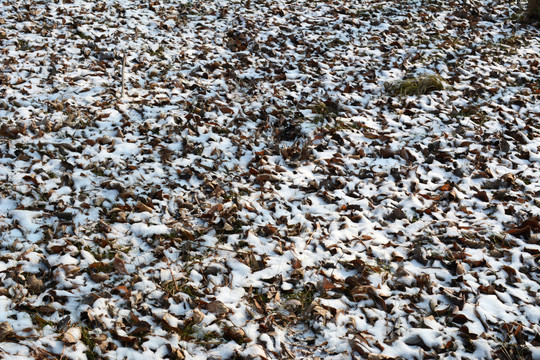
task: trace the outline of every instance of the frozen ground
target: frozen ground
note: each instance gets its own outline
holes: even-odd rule
[[[398,359],[540,359],[539,237],[540,229],[540,31],[518,23],[516,3],[492,1],[154,1],[3,1],[0,9],[0,357],[7,359]],[[403,79],[430,76],[444,81],[444,89],[400,95],[393,92]],[[125,94],[119,99],[124,72]]]

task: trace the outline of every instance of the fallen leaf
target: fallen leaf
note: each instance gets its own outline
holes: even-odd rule
[[[445,184],[439,188],[439,190],[444,191],[450,191],[452,189],[451,185],[447,183],[448,184]]]
[[[78,342],[81,339],[82,335],[81,329],[78,327],[71,327],[65,332],[63,337],[62,340],[64,343],[70,344],[74,344]]]
[[[336,285],[327,279],[325,278],[323,278],[322,282],[322,286],[324,289],[325,290],[331,290],[337,287]]]
[[[452,317],[452,322],[459,324],[464,324],[470,321],[469,317],[468,319],[464,314],[457,314]]]
[[[474,197],[484,202],[489,202],[489,197],[486,191],[480,191],[476,193],[475,193]]]
[[[99,283],[103,282],[109,279],[109,275],[103,272],[93,273],[95,272],[90,272],[89,276],[94,282]]]
[[[465,268],[461,262],[457,262],[456,265],[456,272],[458,275],[462,275],[466,274],[466,270]]]
[[[113,295],[115,293],[120,295],[121,296],[126,299],[130,297],[131,293],[129,289],[125,286],[116,286],[112,291]]]
[[[136,210],[140,212],[148,212],[152,213],[153,212],[153,208],[139,201],[134,208]]]
[[[4,341],[14,337],[15,335],[15,333],[9,322],[5,321],[0,323],[0,340]]]
[[[208,311],[218,316],[224,316],[231,312],[229,308],[226,306],[220,301],[212,301],[206,305]]]
[[[115,268],[120,274],[127,275],[128,273],[127,269],[125,267],[125,263],[117,254],[114,258],[114,266]]]
[[[186,324],[193,325],[195,325],[201,323],[204,319],[205,315],[198,309],[194,309],[191,316],[190,317],[186,319]]]
[[[372,286],[371,286],[367,288],[367,292],[369,296],[374,302],[376,304],[377,308],[386,312],[388,311],[388,308],[385,302],[382,298]]]
[[[367,360],[394,360],[398,359],[397,357],[393,357],[388,355],[378,354],[374,354],[372,353],[368,355]]]
[[[247,337],[244,330],[240,328],[235,326],[230,326],[232,327],[228,327],[224,330],[223,337],[227,340],[232,340],[241,345],[241,344],[252,341],[251,340],[251,339]]]
[[[28,288],[32,293],[37,294],[42,292],[44,288],[44,284],[42,280],[37,278],[36,275],[32,274],[28,276],[26,283]]]
[[[323,307],[319,305],[315,305],[311,307],[311,312],[314,316],[319,317],[319,316],[323,318],[324,319],[326,319],[329,312],[329,311],[323,308]]]

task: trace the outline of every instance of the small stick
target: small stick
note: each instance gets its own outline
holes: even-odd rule
[[[120,99],[122,99],[124,95],[125,85],[125,68],[126,56],[125,49],[122,53],[122,59],[121,86],[121,90]]]
[[[172,269],[171,264],[167,256],[165,256],[166,260],[167,260],[167,264],[170,271],[171,277],[176,291],[178,292],[178,288],[175,277],[174,276]]]

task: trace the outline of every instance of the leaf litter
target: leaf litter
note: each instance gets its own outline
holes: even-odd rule
[[[498,1],[447,2],[313,1],[63,1],[4,1],[0,11],[0,237],[0,348],[5,358],[136,359],[142,358],[199,359],[399,359],[446,359],[539,358],[539,292],[540,139],[539,29],[514,22],[520,8]]]

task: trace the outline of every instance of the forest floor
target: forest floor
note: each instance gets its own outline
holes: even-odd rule
[[[494,359],[540,359],[540,30],[518,22],[520,10],[515,3],[485,0],[372,1],[318,0],[175,1],[109,0],[20,1],[3,0],[0,11],[0,357],[6,359]]]

